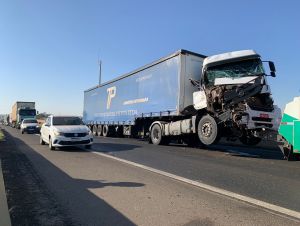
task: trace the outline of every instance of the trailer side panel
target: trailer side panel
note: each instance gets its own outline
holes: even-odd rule
[[[104,85],[94,89],[89,90],[84,93],[84,105],[83,120],[87,123],[116,124],[133,124],[136,117],[146,117],[151,115],[153,116],[162,114],[171,115],[180,115],[178,106],[179,102],[180,59],[180,54],[143,70],[137,72],[131,75]]]

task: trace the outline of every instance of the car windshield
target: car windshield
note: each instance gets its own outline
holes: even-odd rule
[[[84,124],[80,118],[78,117],[53,117],[53,125],[84,125]]]
[[[38,123],[37,120],[32,119],[28,119],[23,121],[24,124],[31,123]]]
[[[211,86],[214,85],[215,79],[218,78],[232,78],[234,79],[244,77],[253,76],[264,73],[264,71],[262,63],[260,59],[253,59],[251,60],[247,60],[243,61],[235,62],[209,67],[208,68],[204,77],[204,81],[205,85]]]

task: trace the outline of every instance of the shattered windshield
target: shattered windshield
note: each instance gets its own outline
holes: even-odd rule
[[[216,78],[238,78],[243,77],[252,76],[264,73],[264,68],[263,70],[262,62],[258,59],[250,60],[248,60],[224,64],[211,67],[208,68],[204,77],[205,86],[206,85],[210,86],[215,84],[214,83]]]

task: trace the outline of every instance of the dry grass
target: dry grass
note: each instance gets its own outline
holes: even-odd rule
[[[2,131],[0,129],[0,142],[3,141],[5,136],[4,135]]]

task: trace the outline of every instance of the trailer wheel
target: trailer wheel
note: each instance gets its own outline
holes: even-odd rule
[[[97,136],[97,132],[98,126],[97,125],[93,125],[92,128],[92,132],[94,136]]]
[[[163,143],[162,129],[161,129],[160,125],[156,124],[152,126],[151,130],[150,139],[151,137],[151,142],[155,145],[159,145]]]
[[[102,125],[98,125],[97,131],[97,135],[100,136],[102,136]]]
[[[109,135],[109,129],[108,125],[104,125],[102,131],[102,133],[104,137],[108,137]]]
[[[198,124],[198,135],[201,142],[205,145],[210,145],[216,143],[219,139],[219,133],[218,126],[214,118],[209,115],[204,115],[200,120]]]
[[[241,142],[242,143],[245,145],[254,146],[261,142],[261,138],[253,136],[249,135],[251,136],[244,135],[239,138],[239,139]]]

